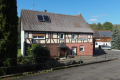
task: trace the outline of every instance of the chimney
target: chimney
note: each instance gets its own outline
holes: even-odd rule
[[[44,12],[47,12],[47,10],[44,10]]]

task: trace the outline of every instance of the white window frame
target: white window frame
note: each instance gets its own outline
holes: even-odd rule
[[[84,45],[79,45],[82,46],[83,46],[83,51],[78,50],[80,51],[78,52],[84,52]],[[79,47],[79,49],[80,49],[80,48]]]
[[[64,33],[60,33],[60,39],[64,39]],[[61,38],[61,34],[63,34],[63,38]]]
[[[79,36],[81,35],[87,35],[87,38],[84,38],[80,39],[80,37],[79,38],[79,40],[86,40],[88,39],[88,35],[86,34],[79,34]]]
[[[34,39],[45,39],[45,35],[44,38],[38,38],[38,35],[37,38],[34,38],[34,35],[33,38]]]
[[[100,38],[96,38],[96,40],[100,40]]]
[[[72,40],[74,40],[76,39],[76,34],[72,34]],[[75,35],[74,38],[75,39],[73,39],[73,35]]]

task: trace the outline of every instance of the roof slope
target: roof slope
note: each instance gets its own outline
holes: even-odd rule
[[[111,37],[112,36],[112,32],[109,30],[94,30],[95,33],[92,35],[95,37]]]
[[[61,32],[77,32],[88,33],[92,33],[94,32],[89,26],[84,19],[81,14],[75,16],[60,14],[52,13],[37,11],[30,10],[26,10],[22,9],[21,12],[21,21],[23,26],[23,30],[30,31],[46,31]],[[48,15],[50,18],[51,22],[42,22],[38,21],[36,14],[37,16],[38,14],[43,15]]]

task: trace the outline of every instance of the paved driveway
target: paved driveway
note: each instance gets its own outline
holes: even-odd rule
[[[108,50],[103,50],[98,48],[97,47],[93,53],[93,55],[98,55],[111,54],[116,54],[114,55],[119,54],[120,54],[120,51],[116,51]]]
[[[56,71],[48,73],[36,75],[23,78],[19,79],[15,79],[18,80],[120,80],[120,60],[116,60],[112,61],[106,62],[94,64],[81,66],[67,69],[66,70]],[[120,52],[116,51],[107,50],[103,51],[106,53],[105,54],[120,54]],[[104,54],[100,54],[103,55],[104,55]]]
[[[31,76],[19,79],[20,80],[120,80],[120,60],[115,60],[113,61],[107,62],[95,64],[88,65],[82,66],[71,68],[64,70],[60,71],[56,71],[49,73],[41,74],[33,76]],[[18,80],[17,78],[16,80]]]

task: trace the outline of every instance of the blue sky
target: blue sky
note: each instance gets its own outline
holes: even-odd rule
[[[17,9],[18,15],[20,18],[21,10],[21,9],[25,9],[32,10],[33,6],[33,4],[37,4],[34,6],[34,10],[41,11],[47,10],[47,12],[63,14],[72,15],[76,15],[80,13],[81,13],[84,18],[89,24],[96,23],[100,22],[102,24],[107,21],[112,23],[113,24],[120,24],[120,0],[17,0]]]

